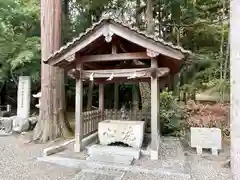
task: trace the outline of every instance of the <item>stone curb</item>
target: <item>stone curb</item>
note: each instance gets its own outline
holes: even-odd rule
[[[65,142],[59,145],[54,146],[50,147],[44,149],[42,155],[45,156],[49,156],[60,152],[66,149],[66,146],[71,143],[75,142],[75,139],[71,139],[71,140]],[[97,133],[95,133],[83,139],[83,146],[86,146],[95,140],[96,140],[97,136]]]

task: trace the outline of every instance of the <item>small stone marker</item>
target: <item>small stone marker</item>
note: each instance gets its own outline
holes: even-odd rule
[[[30,117],[29,116],[30,110],[30,95],[31,97],[30,91],[31,85],[30,76],[20,76],[19,79],[18,89],[17,100],[17,117],[26,118]]]
[[[202,149],[211,149],[213,155],[218,155],[218,150],[222,148],[222,144],[221,131],[219,128],[205,128],[191,127],[191,147],[195,147],[197,150],[197,154],[202,154]]]

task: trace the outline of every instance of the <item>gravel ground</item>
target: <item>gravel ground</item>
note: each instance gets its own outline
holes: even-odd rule
[[[230,168],[224,168],[222,161],[212,157],[208,155],[206,156],[197,156],[196,154],[194,155],[190,155],[189,158],[190,173],[192,177],[192,180],[230,180],[232,179],[231,175]]]
[[[231,174],[231,169],[228,167],[226,167],[226,162],[230,155],[230,148],[228,144],[223,143],[223,148],[220,152],[219,156],[216,156],[212,155],[210,150],[207,150],[203,149],[203,154],[201,155],[197,155],[195,149],[192,149],[188,147],[185,151],[187,155],[186,160],[186,161],[189,171],[190,176],[191,174],[192,180],[230,180],[232,179]]]
[[[185,171],[185,166],[186,162],[183,149],[181,143],[178,139],[171,137],[162,137],[163,142],[162,140],[160,147],[159,156],[159,160],[157,161],[152,161],[149,156],[142,156],[138,161],[137,159],[134,163],[134,166],[138,166],[148,168],[155,168],[153,169],[161,168],[165,168],[183,172]]]
[[[37,161],[36,158],[40,156],[43,149],[49,146],[51,144],[38,144],[26,143],[26,139],[22,138],[24,136],[10,136],[0,137],[0,180],[69,180],[67,179],[81,180],[100,179],[98,180],[109,179],[115,179],[112,177],[104,175],[97,171],[94,173],[90,174],[88,178],[79,170],[59,166]],[[159,164],[159,161],[154,162],[147,159],[143,159],[135,162],[135,166],[155,166],[155,168],[162,167],[173,167],[180,170],[185,171],[185,165],[189,165],[189,174],[191,174],[193,180],[230,180],[230,168],[224,168],[222,163],[229,154],[229,152],[221,153],[219,157],[215,157],[207,153],[202,156],[196,155],[195,151],[180,148],[180,144],[174,140],[165,141],[164,151],[161,152],[162,157]],[[180,178],[162,176],[162,177],[147,174],[126,172],[125,173],[121,180],[142,180],[146,179],[153,180],[175,180]],[[64,156],[70,152],[61,154]],[[185,151],[188,155],[183,155]],[[164,152],[168,152],[166,155]]]
[[[79,172],[75,169],[71,169],[37,161],[35,157],[38,157],[42,151],[47,145],[39,144],[26,144],[20,135],[16,136],[10,135],[12,136],[8,136],[0,137],[0,179],[3,180],[64,180],[71,179]]]
[[[122,180],[190,180],[187,178],[176,176],[167,175],[169,176],[164,175],[160,176],[159,174],[158,176],[149,174],[141,173],[134,173],[128,172],[123,176]]]

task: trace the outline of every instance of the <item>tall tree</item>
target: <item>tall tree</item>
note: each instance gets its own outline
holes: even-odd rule
[[[153,34],[155,30],[154,28],[154,24],[153,9],[153,0],[147,0],[147,4],[146,15],[147,27],[147,31],[149,34]]]
[[[50,54],[59,49],[61,45],[61,29],[62,11],[61,0],[54,0],[56,1],[48,0],[41,0],[41,53],[42,53],[41,57],[42,61],[41,66],[41,92],[42,96],[41,99],[40,114],[39,121],[35,129],[34,139],[37,139],[44,142],[59,137],[68,135],[70,131],[70,127],[69,123],[66,118],[65,96],[64,77],[64,72],[62,69],[54,67],[44,64],[44,60],[48,58]]]
[[[142,107],[143,111],[149,111],[149,106],[151,103],[151,99],[150,84],[145,82],[140,82],[139,85],[140,90],[141,94]],[[153,34],[155,30],[154,27],[153,9],[153,1],[151,0],[147,0],[147,5],[145,14],[146,18],[147,26],[147,33],[149,34]]]
[[[232,94],[231,99],[231,163],[233,178],[235,180],[239,180],[240,178],[240,130],[239,132],[240,126],[240,115],[239,110],[240,106],[239,101],[240,103],[240,98],[239,94],[240,88],[240,78],[239,74],[240,64],[239,54],[240,38],[239,34],[240,30],[240,24],[238,19],[240,16],[240,1],[238,0],[232,0],[231,3],[231,23],[230,21],[231,27],[231,61],[231,94]]]

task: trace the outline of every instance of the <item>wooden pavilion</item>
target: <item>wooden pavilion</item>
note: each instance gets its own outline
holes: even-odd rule
[[[97,130],[97,123],[103,119],[104,105],[104,83],[146,81],[151,83],[151,156],[158,156],[159,140],[160,136],[159,117],[159,88],[161,84],[165,83],[169,77],[179,72],[183,63],[191,52],[163,40],[147,34],[118,21],[109,19],[103,19],[96,23],[84,33],[67,44],[51,55],[45,62],[50,65],[63,68],[67,71],[76,79],[75,116],[75,151],[79,152],[83,149],[82,142],[83,137]],[[90,131],[84,132],[84,125],[86,116],[83,112],[83,82],[94,81],[94,83],[99,84],[99,114],[91,115],[95,125],[91,125]],[[101,118],[97,120],[96,116]]]

